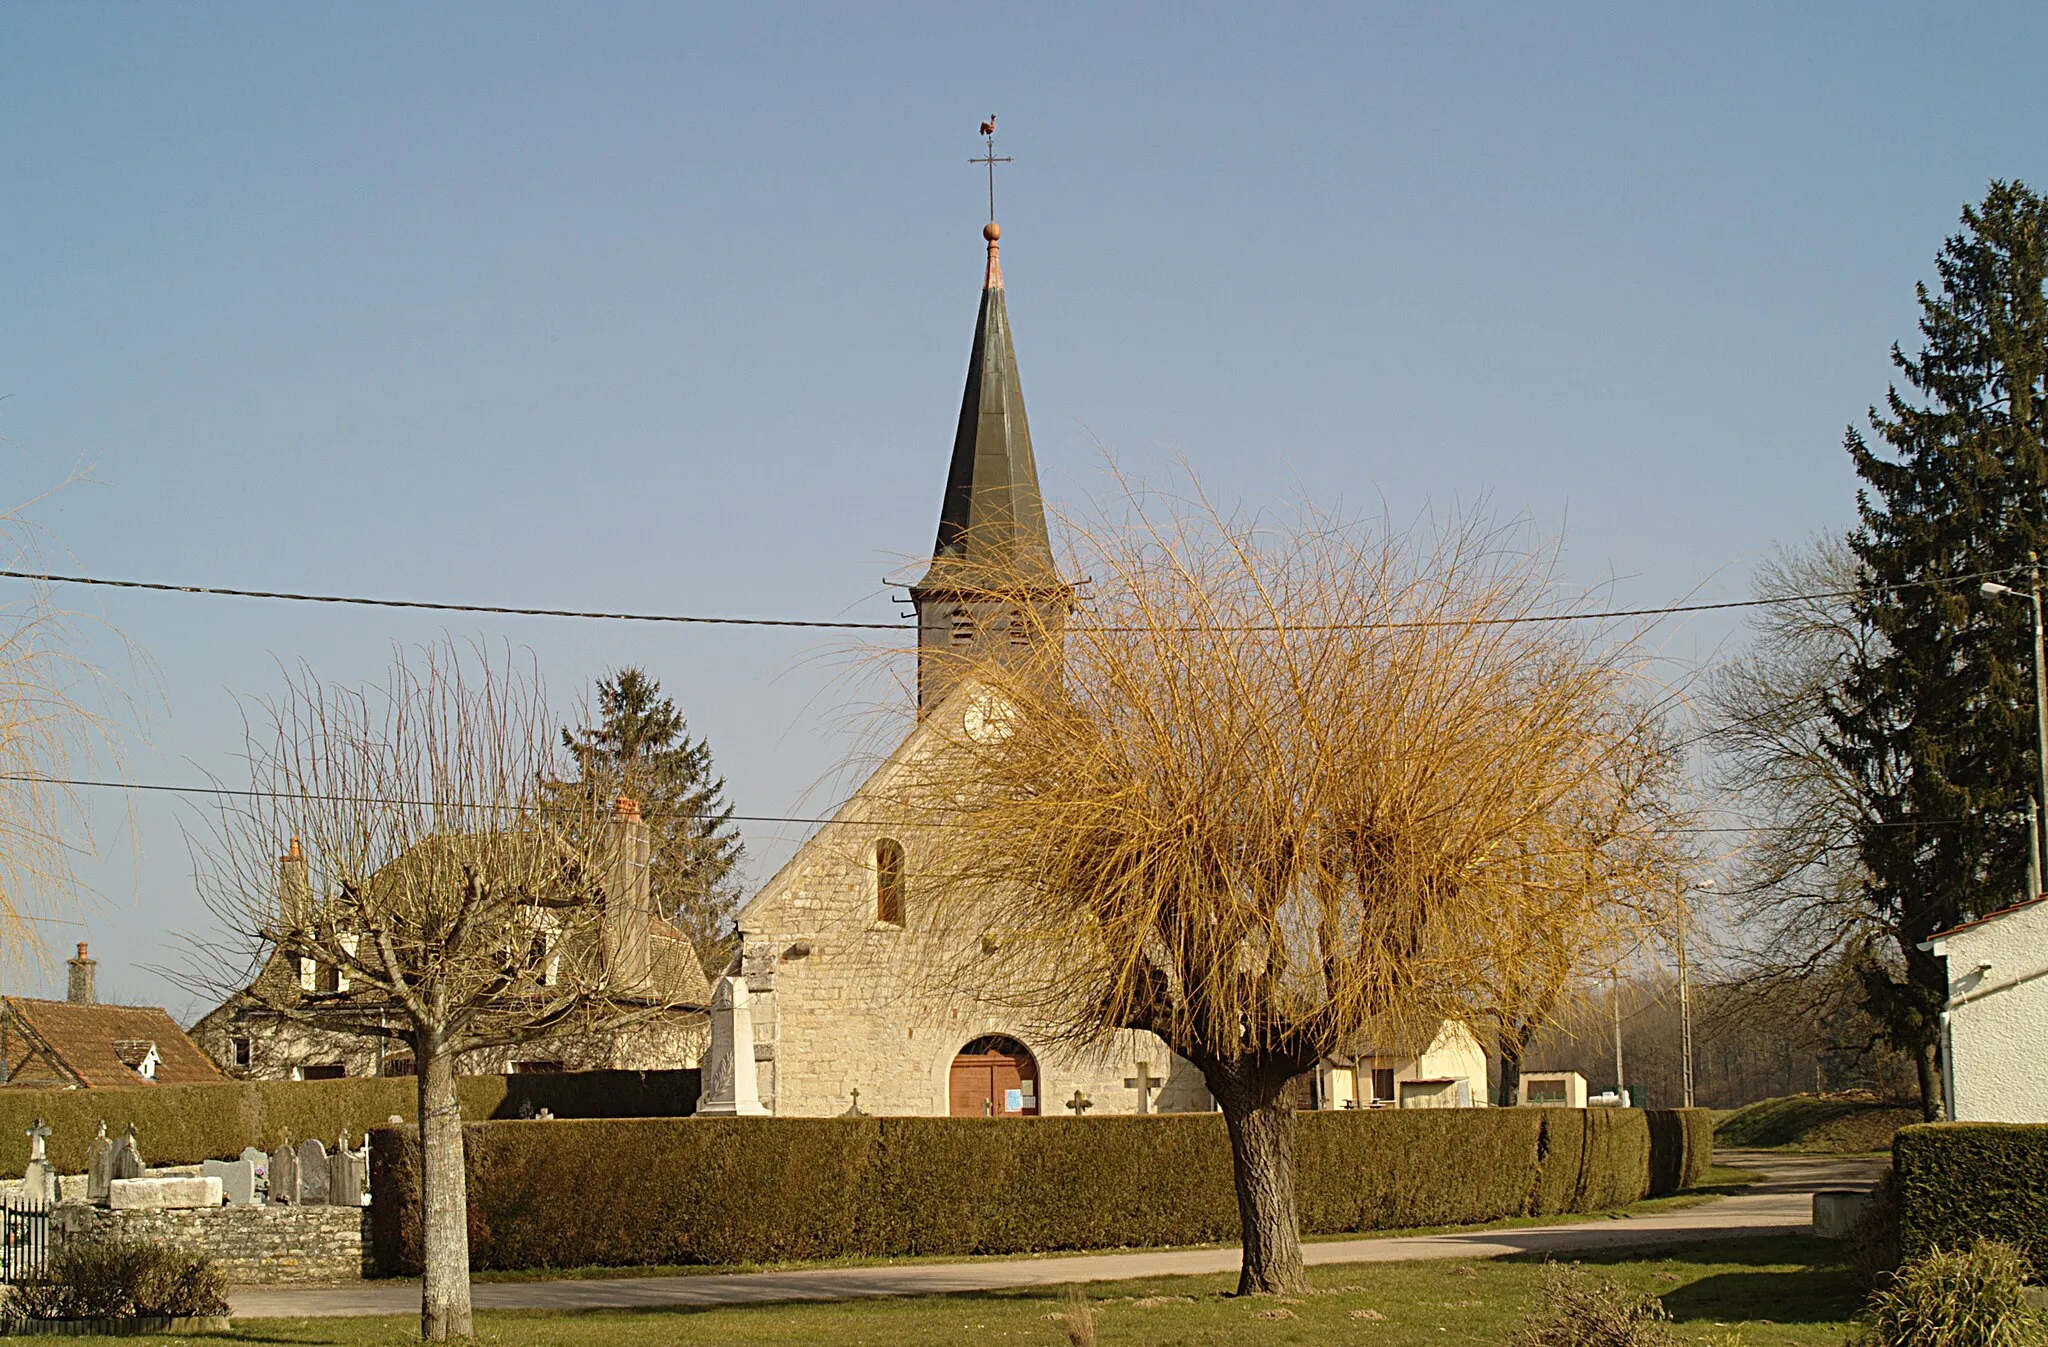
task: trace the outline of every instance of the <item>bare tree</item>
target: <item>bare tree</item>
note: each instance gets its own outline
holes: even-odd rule
[[[1019,1007],[1050,1036],[1093,1045],[1122,1030],[1151,1031],[1200,1070],[1228,1125],[1243,1234],[1242,1293],[1289,1292],[1304,1284],[1293,1185],[1291,1080],[1375,1030],[1518,1009],[1630,916],[1618,900],[1629,892],[1668,891],[1673,816],[1664,805],[1665,751],[1637,691],[1631,640],[1563,619],[1542,556],[1511,532],[1469,523],[1404,537],[1309,513],[1286,526],[1134,497],[1127,518],[1074,530],[1073,573],[1093,577],[1081,606],[1018,604],[1009,621],[1039,626],[1001,665],[986,661],[925,721],[936,747],[910,758],[882,789],[932,824],[923,889],[937,910],[926,943],[951,980]]]
[[[36,909],[75,904],[80,894],[75,862],[92,851],[86,810],[73,780],[82,764],[118,754],[120,713],[130,708],[126,694],[87,656],[91,635],[111,639],[146,676],[147,664],[119,633],[60,608],[43,582],[16,579],[0,612],[0,965],[17,972],[44,952]],[[20,508],[0,513],[0,547],[12,569],[37,571],[40,534]]]
[[[587,793],[558,790],[557,724],[536,677],[512,659],[443,645],[396,657],[385,685],[373,688],[326,685],[302,669],[251,724],[248,753],[252,790],[226,796],[207,855],[208,895],[217,919],[247,940],[245,962],[218,971],[261,1011],[317,1032],[382,1037],[410,1048],[417,1072],[422,1155],[423,1337],[434,1340],[471,1334],[465,1167],[455,1076],[463,1056],[514,1043],[608,1031],[651,1011],[646,922],[606,920],[607,901],[635,891],[630,871],[647,867],[647,837],[631,800],[599,819]]]

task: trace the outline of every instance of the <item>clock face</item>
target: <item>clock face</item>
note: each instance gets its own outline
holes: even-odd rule
[[[971,699],[963,717],[963,727],[969,738],[979,743],[992,744],[1007,738],[1013,731],[1014,709],[993,695],[981,694]]]

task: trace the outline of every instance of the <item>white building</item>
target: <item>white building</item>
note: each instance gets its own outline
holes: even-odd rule
[[[1447,1018],[1419,1033],[1388,1033],[1378,1041],[1363,1044],[1354,1052],[1324,1058],[1313,1075],[1308,1107],[1319,1109],[1379,1107],[1485,1107],[1488,1064],[1483,1048],[1464,1022]]]
[[[2007,908],[1933,936],[1919,947],[1947,960],[1949,998],[1943,1014],[1942,1055],[1947,1116],[1953,1121],[2048,1122],[2048,1012],[2048,895]]]

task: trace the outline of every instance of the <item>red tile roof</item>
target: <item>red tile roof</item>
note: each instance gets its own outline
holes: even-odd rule
[[[1985,924],[1993,919],[2043,902],[2048,900],[2048,894],[2044,894],[1983,915],[1978,918],[1935,933],[1929,937],[1929,942],[1944,939],[1957,933]]]
[[[124,1054],[142,1060],[134,1045],[154,1043],[159,1061],[153,1082],[160,1085],[208,1083],[225,1079],[216,1066],[188,1037],[164,1009],[6,997],[3,1004],[21,1030],[33,1037],[78,1085],[90,1088],[148,1085],[124,1060]]]

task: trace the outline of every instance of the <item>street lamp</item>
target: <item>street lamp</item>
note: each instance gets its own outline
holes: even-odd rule
[[[2048,856],[2039,811],[2048,807],[2048,653],[2044,653],[2044,634],[2040,568],[2037,554],[2029,552],[2030,594],[2033,628],[2035,700],[2036,704],[2037,778],[2031,817],[2030,844],[2027,898],[2041,895],[2044,869],[2048,869]],[[1980,585],[1981,594],[1997,597],[2018,597],[2018,592],[2008,585],[1987,581]]]

